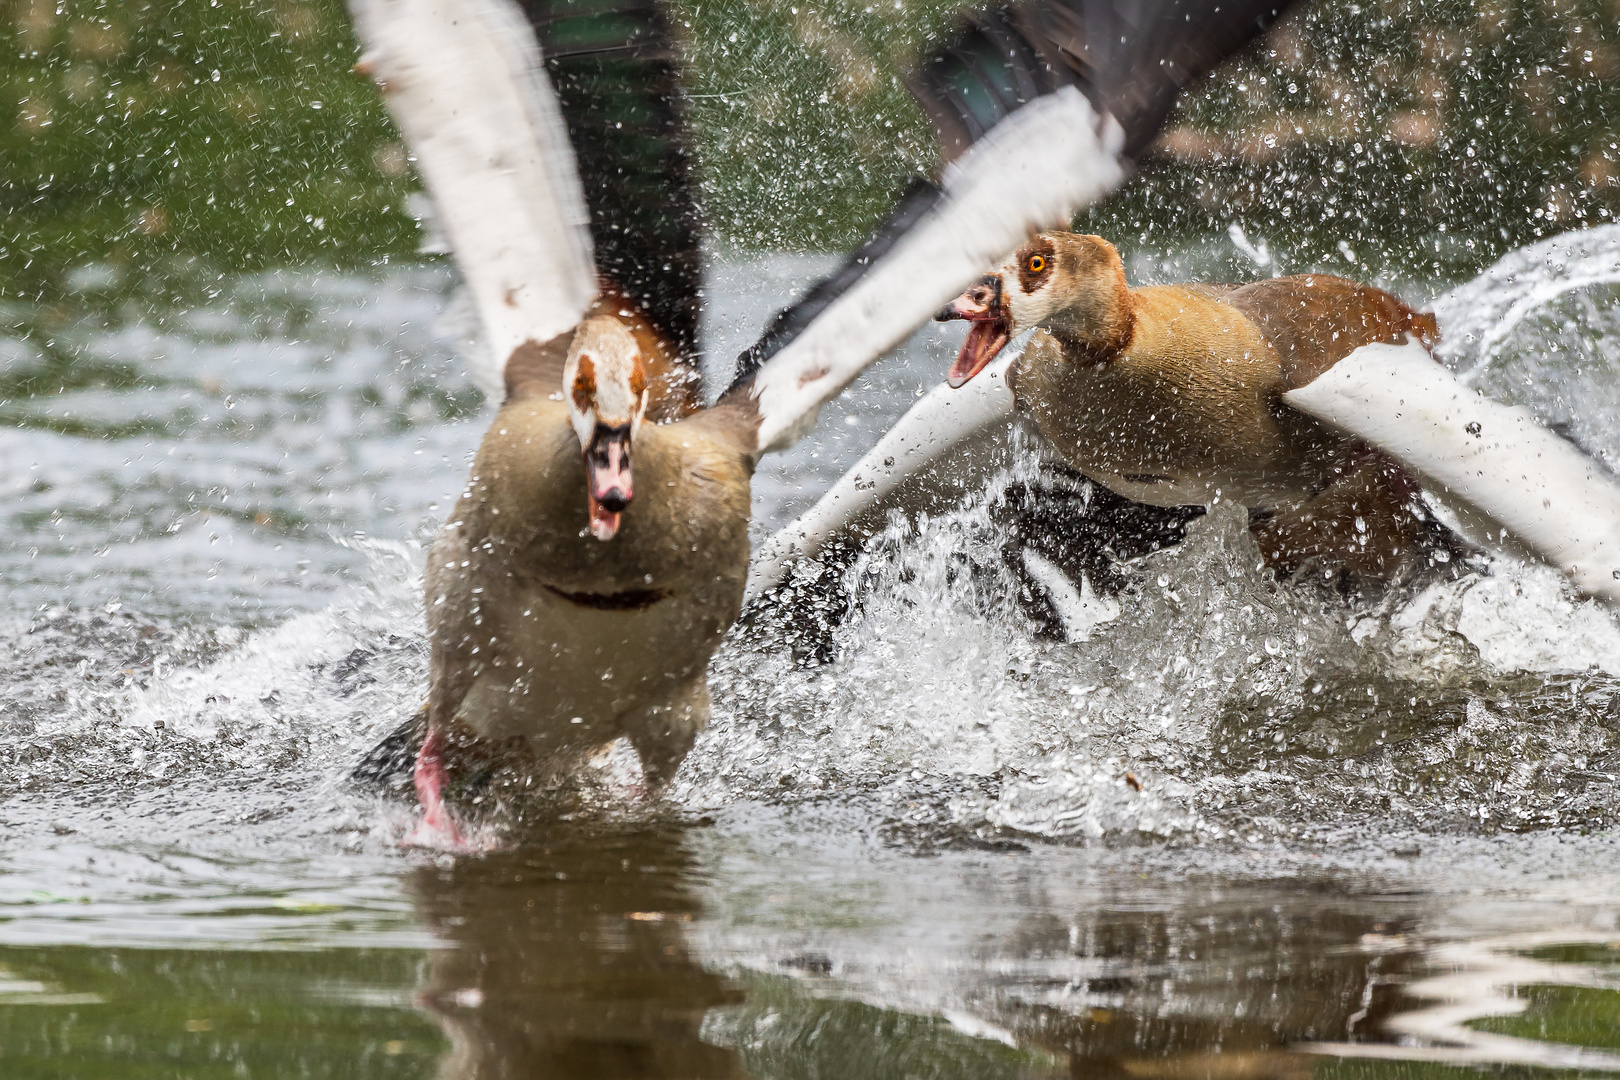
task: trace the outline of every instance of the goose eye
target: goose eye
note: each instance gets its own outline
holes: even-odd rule
[[[1027,262],[1028,271],[1033,274],[1037,274],[1043,271],[1046,266],[1046,261],[1044,257],[1040,255],[1032,255]]]

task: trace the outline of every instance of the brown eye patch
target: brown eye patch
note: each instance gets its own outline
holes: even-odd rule
[[[646,389],[646,377],[643,365],[637,357],[629,377],[629,385],[633,400],[639,402]]]
[[[594,363],[590,355],[580,355],[571,392],[573,401],[579,412],[588,413],[594,409],[596,388]]]
[[[1035,291],[1043,285],[1051,273],[1054,263],[1054,250],[1052,242],[1043,238],[1028,246],[1018,254],[1018,272],[1020,289],[1027,294]]]

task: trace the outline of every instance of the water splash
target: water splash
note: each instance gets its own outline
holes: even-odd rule
[[[1059,484],[1033,460],[1021,461],[951,513],[892,523],[839,576],[815,651],[829,662],[807,664],[805,609],[738,628],[711,669],[716,716],[677,780],[675,802],[691,809],[749,801],[860,800],[894,828],[982,838],[1017,832],[1075,842],[1191,842],[1321,836],[1363,826],[1494,830],[1609,823],[1620,792],[1620,630],[1611,614],[1573,596],[1553,571],[1500,558],[1484,573],[1440,574],[1377,598],[1350,601],[1309,583],[1280,585],[1263,569],[1241,511],[1223,506],[1192,526],[1185,544],[1127,564],[1116,616],[1091,624],[1089,641],[1046,639],[1018,600],[1039,578],[1006,551],[1008,494]],[[408,545],[360,544],[372,564],[368,586],[336,605],[253,634],[144,622],[121,613],[43,615],[9,637],[40,644],[12,659],[18,703],[0,713],[9,740],[0,752],[0,780],[24,791],[67,792],[86,780],[134,793],[238,778],[264,787],[239,810],[254,815],[291,796],[321,809],[304,833],[386,835],[393,826],[337,793],[348,769],[378,738],[415,711],[427,682],[416,551]],[[1540,351],[1524,336],[1547,307],[1518,321],[1486,369],[1536,372]],[[640,806],[623,746],[603,758],[601,789],[621,806]],[[1613,430],[1599,398],[1568,396],[1564,406],[1599,433]],[[1471,309],[1458,298],[1491,293],[1474,282],[1440,302],[1449,320]],[[1620,339],[1620,328],[1583,315],[1600,345]],[[88,660],[81,679],[62,678],[65,656]],[[1561,292],[1553,307],[1604,286]],[[1567,342],[1567,328],[1548,324],[1553,342]],[[1591,276],[1583,263],[1557,272]]]
[[[1007,566],[996,513],[1001,491],[1055,482],[1026,463],[993,479],[984,493],[947,515],[892,521],[841,577],[855,614],[831,633],[830,664],[806,667],[792,649],[767,647],[804,634],[799,619],[734,637],[714,665],[716,720],[682,773],[681,798],[708,806],[744,799],[800,799],[834,791],[879,792],[901,818],[980,832],[1012,831],[1076,841],[1306,836],[1372,817],[1418,827],[1509,829],[1606,823],[1620,782],[1620,717],[1614,696],[1620,669],[1620,625],[1609,611],[1575,596],[1556,571],[1502,557],[1473,568],[1444,568],[1379,597],[1349,601],[1307,582],[1280,586],[1263,569],[1241,513],[1222,506],[1191,528],[1186,543],[1131,564],[1117,619],[1092,626],[1089,642],[1042,641],[1013,598],[1031,586]],[[1615,312],[1591,306],[1590,294],[1620,280],[1620,228],[1604,228],[1524,249],[1437,302],[1452,361],[1481,375],[1511,370],[1533,385],[1566,386],[1554,348],[1586,335],[1607,346],[1620,338]],[[1569,395],[1557,402],[1606,439],[1615,436],[1615,415],[1602,395]],[[1565,301],[1587,303],[1582,328],[1538,324]],[[1523,402],[1518,379],[1497,396]]]
[[[20,654],[12,674],[24,705],[0,712],[0,786],[27,793],[36,805],[91,792],[92,802],[145,816],[162,806],[170,823],[125,837],[137,843],[156,843],[172,829],[207,847],[207,840],[189,833],[194,824],[236,835],[233,846],[245,843],[252,826],[267,822],[276,839],[336,833],[361,837],[377,826],[388,835],[402,826],[344,793],[342,779],[360,755],[417,709],[426,683],[426,647],[420,627],[420,545],[368,540],[353,544],[370,564],[369,583],[342,602],[255,633],[180,627],[166,631],[120,612],[42,618],[16,634],[22,642],[41,637],[37,650]],[[84,680],[77,686],[53,671],[64,655],[77,657]]]
[[[1477,377],[1477,368],[1497,357],[1518,325],[1547,305],[1571,293],[1596,286],[1620,284],[1620,225],[1611,224],[1565,233],[1507,254],[1478,276],[1437,299],[1433,306],[1444,336],[1436,351],[1469,379]]]
[[[1140,560],[1121,599],[1121,614],[1082,645],[1042,640],[1009,597],[1025,586],[1000,560],[990,498],[981,497],[955,513],[911,524],[896,521],[844,575],[856,613],[834,632],[834,660],[806,667],[788,651],[731,640],[713,666],[716,718],[681,774],[680,798],[698,804],[877,791],[910,820],[980,831],[1008,830],[1074,841],[1303,835],[1357,817],[1380,816],[1413,826],[1526,827],[1606,821],[1620,771],[1620,719],[1614,674],[1620,671],[1620,630],[1609,612],[1573,598],[1556,572],[1514,562],[1353,603],[1308,583],[1279,584],[1264,570],[1241,512],[1222,507],[1195,524],[1181,547]]]

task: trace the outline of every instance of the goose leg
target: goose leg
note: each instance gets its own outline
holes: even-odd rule
[[[443,794],[446,778],[444,764],[445,738],[442,732],[431,726],[416,759],[413,779],[424,816],[403,842],[407,845],[450,851],[469,851],[469,846],[445,804]]]
[[[637,752],[648,787],[655,793],[671,781],[693,745],[697,734],[708,723],[710,703],[705,674],[700,673],[696,680],[677,693],[670,704],[648,709],[626,726],[626,733]]]

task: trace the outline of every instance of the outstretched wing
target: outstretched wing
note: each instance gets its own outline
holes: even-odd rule
[[[376,78],[415,159],[483,323],[489,349],[488,365],[473,372],[479,384],[500,388],[507,359],[527,340],[543,343],[575,326],[596,295],[597,283],[583,195],[567,133],[529,28],[511,0],[350,0],[356,27],[367,50],[360,67]]]
[[[1486,399],[1464,385],[1419,344],[1362,346],[1311,382],[1282,395],[1287,404],[1353,435],[1400,460],[1425,480],[1424,486],[1471,524],[1484,527],[1491,542],[1510,536],[1552,565],[1566,572],[1582,591],[1620,607],[1620,486],[1594,461],[1556,435],[1539,426],[1527,410]]]
[[[659,0],[614,0],[610,3],[581,3],[576,0],[517,0],[534,31],[579,165],[598,271],[647,316],[692,371],[697,372],[702,263],[700,218],[684,140],[676,52]]]
[[[1104,127],[1117,133],[1108,150],[1119,160],[1129,161],[1153,140],[1183,88],[1215,67],[1275,21],[1293,0],[1035,0],[986,11],[970,21],[955,40],[918,67],[907,80],[909,89],[935,125],[944,161],[956,161],[1023,107],[1064,90],[1082,93]],[[740,356],[733,386],[743,383],[885,259],[944,198],[940,188],[921,180],[914,182],[860,250],[771,321],[759,341]],[[1066,222],[1078,205],[1038,223],[1043,227]],[[984,261],[980,273],[1016,247],[1021,237]],[[1047,168],[1065,168],[1063,156],[1055,153]]]

